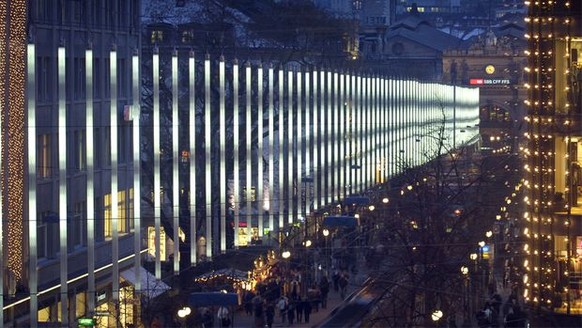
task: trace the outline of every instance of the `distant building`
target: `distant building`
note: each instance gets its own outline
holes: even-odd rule
[[[376,70],[396,76],[410,77],[433,80],[440,80],[442,76],[442,59],[444,50],[457,48],[462,40],[440,31],[432,26],[432,24],[417,15],[411,14],[389,26],[384,34],[378,36],[375,42],[369,41],[362,44],[362,54],[367,63]]]
[[[526,95],[524,69],[527,65],[527,58],[524,52],[526,48],[524,25],[506,24],[466,41],[463,47],[446,50],[443,55],[443,82],[464,86],[475,86],[480,88],[480,132],[483,147],[490,147],[493,151],[504,153],[518,151],[517,138],[522,135],[526,127],[523,123],[525,112],[523,101]]]

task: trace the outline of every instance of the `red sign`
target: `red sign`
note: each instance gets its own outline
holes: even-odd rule
[[[470,85],[483,85],[484,83],[484,79],[480,78],[482,79],[470,79]]]

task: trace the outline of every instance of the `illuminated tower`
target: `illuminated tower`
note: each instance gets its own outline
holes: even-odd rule
[[[525,255],[523,263],[523,298],[537,309],[545,309],[554,314],[579,315],[582,309],[579,299],[582,274],[582,186],[580,166],[582,159],[581,99],[582,63],[580,55],[582,51],[582,13],[580,1],[568,0],[553,1],[525,1],[529,8],[527,37],[529,41],[528,49],[529,66],[526,70],[529,76],[529,96],[527,101],[529,129],[527,135],[528,147],[525,151],[527,163],[525,168],[527,172],[526,179],[528,211],[524,214],[522,230],[525,241],[523,248]]]

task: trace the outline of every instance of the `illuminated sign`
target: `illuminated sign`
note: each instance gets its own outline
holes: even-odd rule
[[[473,78],[475,79],[470,79],[470,85],[508,85],[512,82],[508,79],[491,79],[477,78]]]

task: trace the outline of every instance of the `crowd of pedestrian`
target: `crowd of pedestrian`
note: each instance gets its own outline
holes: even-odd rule
[[[522,328],[526,327],[527,318],[525,313],[518,302],[517,297],[513,294],[509,296],[504,304],[502,298],[499,294],[495,293],[489,299],[481,310],[477,312],[476,316],[478,327],[483,328],[503,327],[510,328]]]
[[[296,324],[309,323],[313,312],[318,312],[320,308],[327,309],[327,299],[333,282],[334,289],[345,294],[348,276],[343,274],[334,273],[332,282],[324,273],[318,281],[307,281],[306,273],[299,268],[290,269],[283,266],[274,266],[271,270],[269,278],[257,284],[253,291],[245,291],[243,297],[243,306],[247,315],[254,317],[255,327],[271,327],[276,319],[289,326]]]

